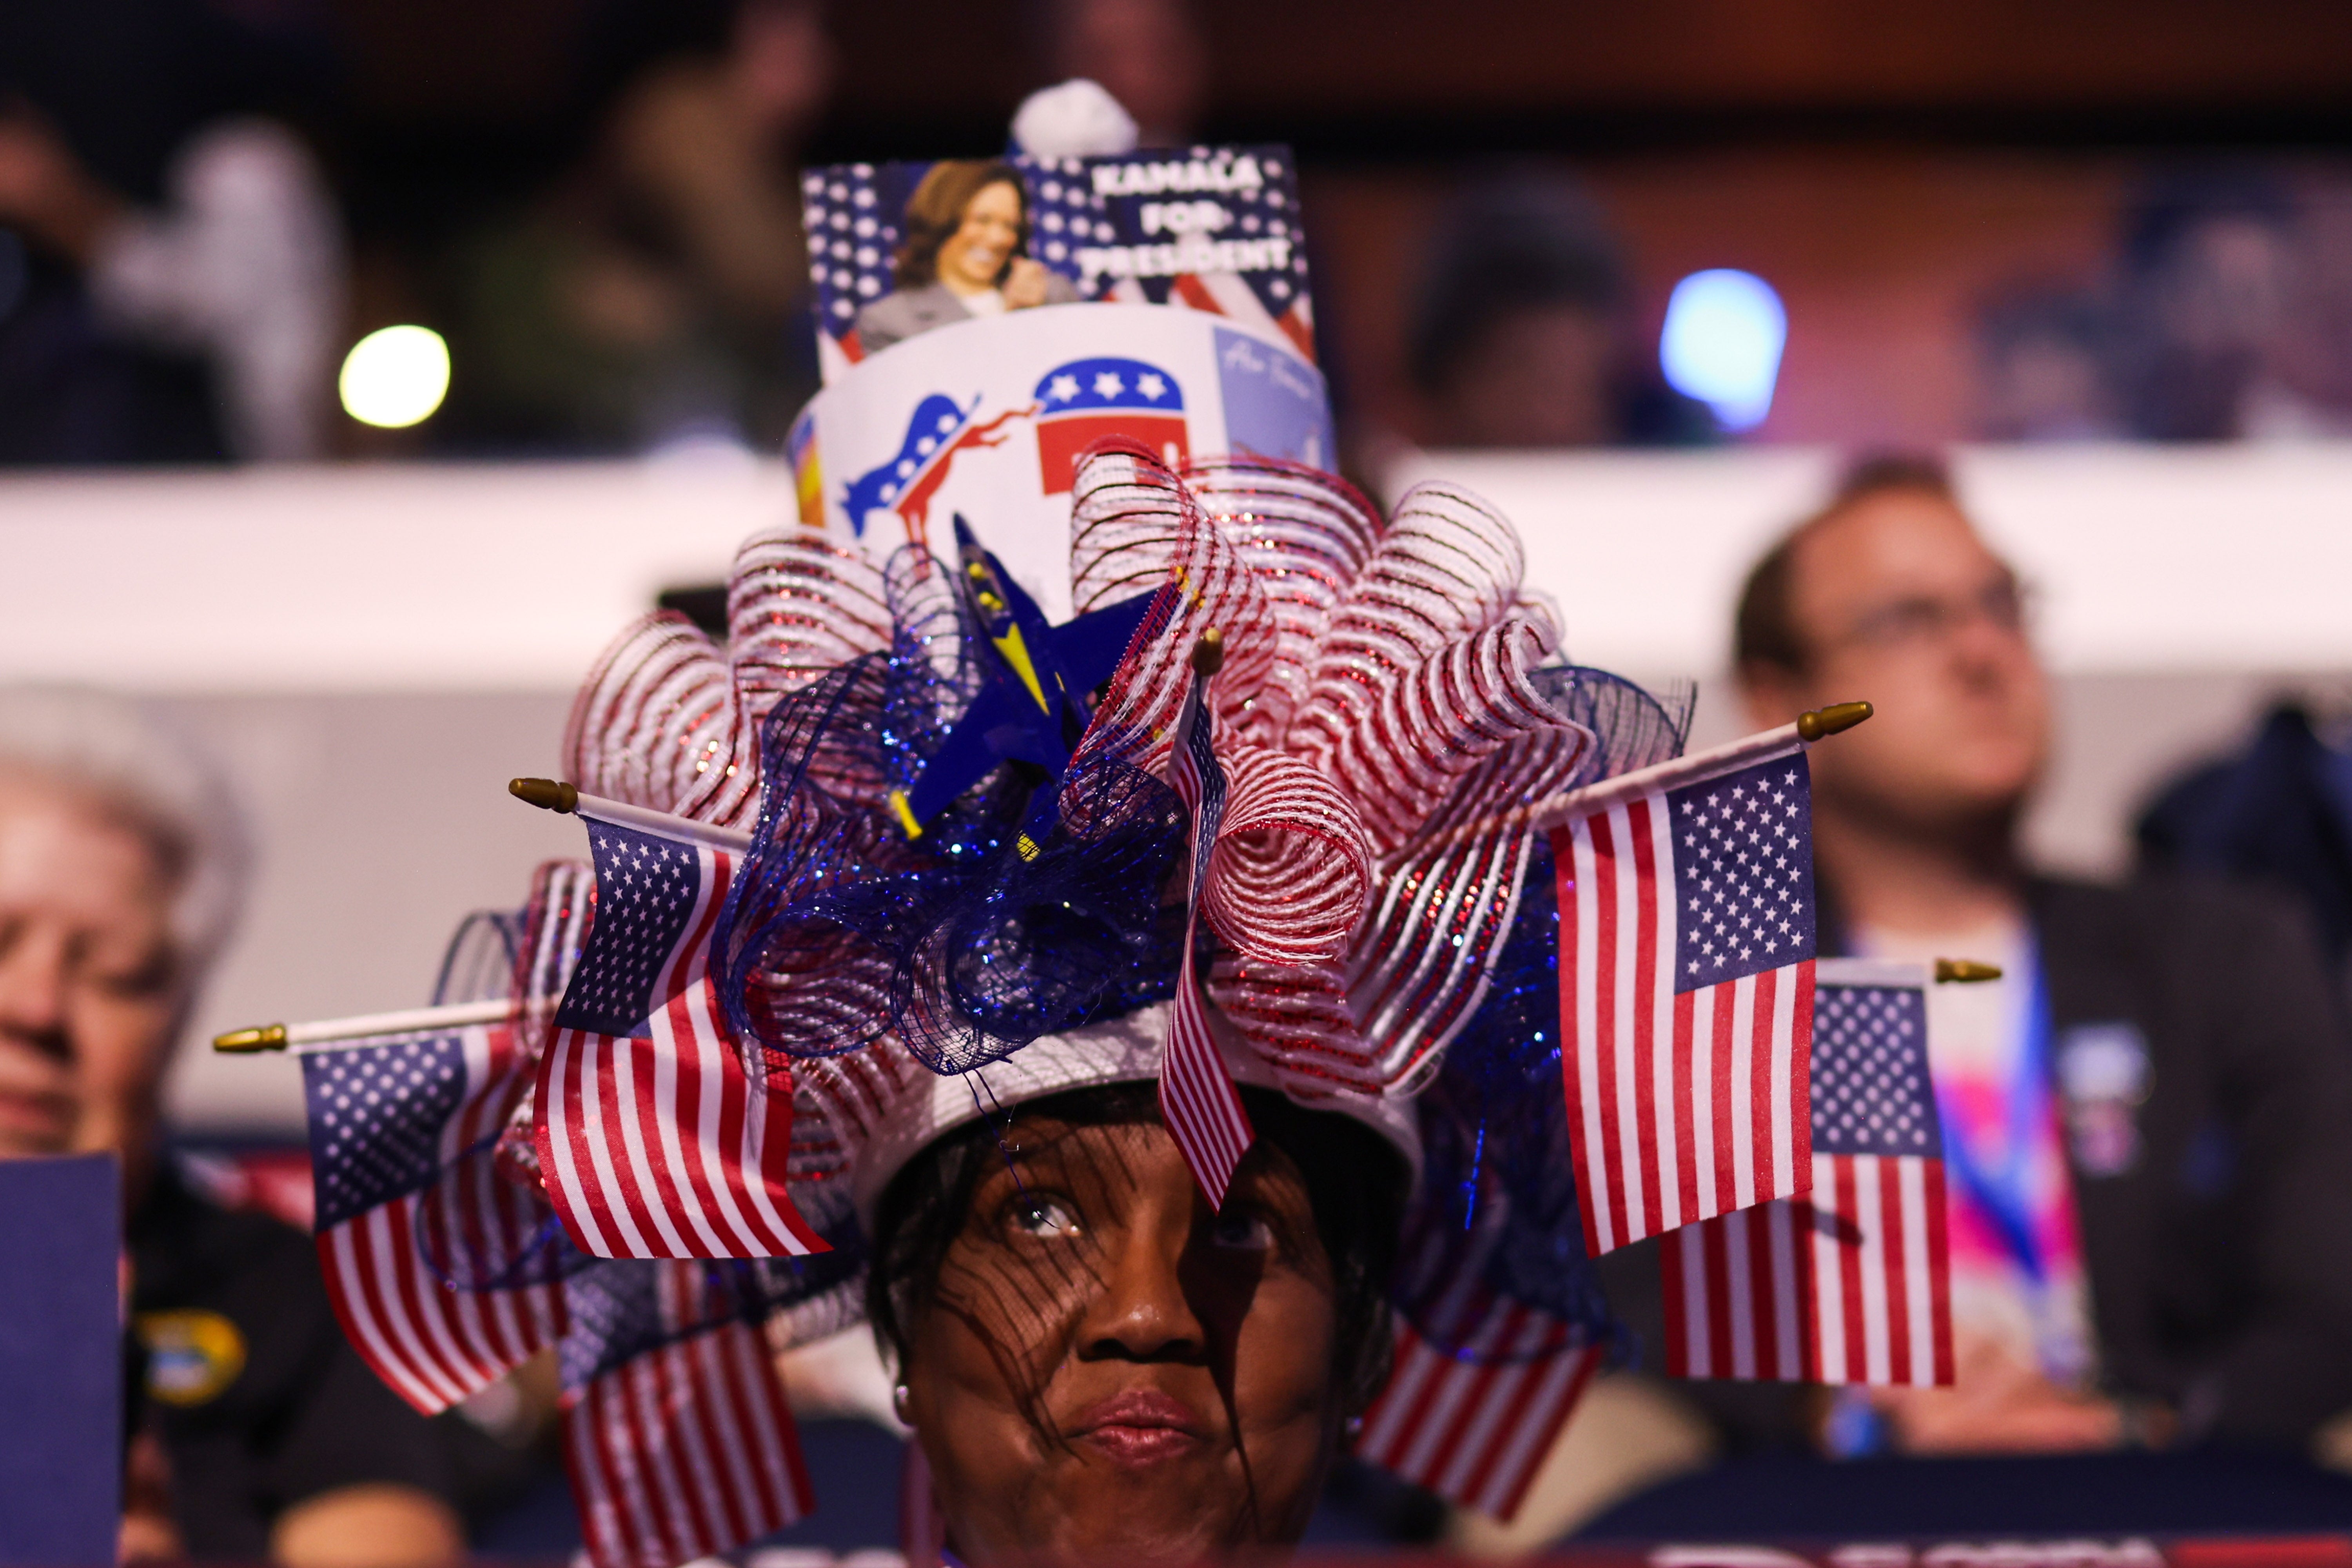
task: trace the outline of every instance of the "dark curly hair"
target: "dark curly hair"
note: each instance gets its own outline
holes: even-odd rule
[[[1411,1185],[1406,1163],[1384,1138],[1349,1117],[1304,1109],[1277,1092],[1245,1087],[1240,1090],[1259,1140],[1286,1155],[1302,1178],[1335,1283],[1338,1380],[1352,1413],[1370,1405],[1389,1375],[1391,1341],[1388,1297]],[[935,1303],[947,1255],[967,1219],[978,1183],[1003,1161],[998,1129],[983,1120],[952,1131],[926,1149],[895,1176],[878,1205],[866,1289],[869,1318],[882,1345],[902,1368],[906,1363],[912,1320]],[[1013,1115],[1047,1117],[1073,1126],[1153,1123],[1160,1120],[1155,1084],[1129,1083],[1080,1089],[1028,1102]]]

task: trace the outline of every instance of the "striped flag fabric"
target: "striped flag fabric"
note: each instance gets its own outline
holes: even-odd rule
[[[501,1176],[487,1154],[529,1078],[509,1026],[498,1024],[434,1037],[306,1056],[303,1065],[317,1216],[315,1238],[331,1302],[352,1344],[384,1382],[421,1413],[436,1414],[487,1386],[559,1336],[565,1321],[560,1289],[545,1281],[485,1289],[482,1279],[444,1278],[460,1259],[516,1259],[529,1251],[547,1214],[533,1194]]]
[[[1733,753],[1648,771],[1551,835],[1561,916],[1559,958],[1567,1107],[1588,1251],[1593,1256],[1721,1214],[1804,1193],[1811,1174],[1807,1096],[1815,935],[1808,763],[1794,735],[1762,755]]]
[[[1821,965],[1811,1073],[1812,1177],[1811,1194],[1706,1220],[1667,1237],[1661,1249],[1668,1373],[1680,1377],[1936,1386],[1954,1381],[1941,1136],[1930,1081],[1923,973],[1917,965],[1832,961]]]
[[[606,1258],[751,1258],[797,1256],[827,1249],[788,1197],[790,1099],[751,1080],[719,1004],[709,965],[709,941],[733,873],[730,850],[595,818],[584,811],[596,874],[596,914],[540,1065],[538,1147],[545,1188],[572,1240],[589,1255]]]
[[[654,1322],[599,1323],[564,1345],[563,1447],[589,1562],[596,1568],[669,1568],[758,1541],[812,1512],[814,1497],[782,1385],[761,1329],[744,1315],[723,1312],[698,1322],[703,1265],[667,1262],[625,1268],[651,1270],[651,1280],[635,1277],[624,1295],[656,1310]],[[590,1316],[596,1309],[594,1283],[583,1282]]]
[[[1407,1324],[1398,1325],[1394,1373],[1366,1416],[1356,1456],[1460,1505],[1506,1521],[1515,1516],[1538,1468],[1599,1365],[1604,1347],[1524,1303],[1496,1297],[1457,1356],[1432,1344]]]
[[[1207,1020],[1193,954],[1202,897],[1227,799],[1227,780],[1213,753],[1213,715],[1205,700],[1209,674],[1197,671],[1174,731],[1170,763],[1171,785],[1189,811],[1192,824],[1190,894],[1183,950],[1162,1060],[1159,1099],[1163,1119],[1213,1208],[1221,1208],[1234,1172],[1254,1140],[1254,1131]]]

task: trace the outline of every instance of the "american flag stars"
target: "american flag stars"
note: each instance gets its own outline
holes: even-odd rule
[[[1927,1031],[1924,995],[1916,986],[1822,986],[1816,992],[1816,1026],[1811,1070],[1812,1143],[1817,1153],[1940,1156],[1940,1138],[1927,1057]]]
[[[1675,793],[1669,798],[1677,879],[1682,892],[1676,978],[1685,989],[1773,968],[1812,948],[1813,926],[1807,878],[1810,865],[1809,796],[1798,770],[1780,759]]]
[[[808,234],[811,279],[816,288],[827,327],[836,333],[845,331],[861,305],[889,291],[891,268],[901,235],[897,224],[885,216],[875,187],[876,167],[871,164],[852,164],[803,176],[804,219]]]
[[[320,1226],[332,1226],[429,1183],[440,1168],[440,1133],[464,1098],[467,1074],[462,1046],[453,1037],[320,1055],[304,1062]]]
[[[656,982],[699,900],[699,868],[689,847],[600,823],[591,839],[599,869],[598,902],[600,921],[583,952],[564,1005],[582,1024],[618,1037],[633,1034],[667,999],[653,995]]]

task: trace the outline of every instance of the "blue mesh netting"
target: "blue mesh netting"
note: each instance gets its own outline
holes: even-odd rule
[[[1137,1008],[1170,994],[1176,974],[1182,911],[1166,898],[1185,847],[1184,814],[1171,789],[1131,763],[1132,746],[1103,745],[1056,782],[1019,763],[996,767],[912,839],[880,801],[913,784],[977,689],[963,649],[978,634],[912,591],[894,594],[895,647],[841,667],[778,703],[762,728],[762,816],[716,932],[723,1001],[737,1034],[787,1060],[854,1050],[890,1029],[936,1071],[961,1071],[995,1060],[1035,1038]],[[1036,789],[1058,789],[1061,816],[1031,858],[1016,847]],[[894,584],[919,575],[894,564]]]
[[[1534,846],[1516,919],[1496,954],[1490,989],[1418,1103],[1425,1155],[1422,1186],[1411,1214],[1393,1300],[1425,1341],[1459,1355],[1482,1354],[1471,1345],[1492,1298],[1506,1298],[1539,1310],[1573,1331],[1597,1338],[1612,1332],[1612,1320],[1585,1253],[1565,1118],[1557,974],[1557,912],[1549,848]]]
[[[1530,672],[1533,682],[1562,715],[1592,730],[1598,742],[1579,776],[1580,784],[1595,782],[1680,755],[1686,742],[1696,704],[1696,688],[1688,681],[1668,682],[1654,691],[1613,673],[1589,667],[1558,663]]]

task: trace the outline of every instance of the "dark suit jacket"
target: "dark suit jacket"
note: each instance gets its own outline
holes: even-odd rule
[[[2217,880],[2146,878],[2123,887],[2037,880],[2028,894],[2062,1058],[2071,1030],[2122,1023],[2138,1031],[2149,1068],[2146,1096],[2133,1110],[2137,1153],[2121,1171],[2095,1173],[2069,1143],[2102,1373],[2109,1393],[2163,1400],[2180,1413],[2184,1438],[2300,1447],[2321,1423],[2352,1406],[2352,1034],[2303,917],[2288,906]],[[1784,1386],[1685,1384],[1738,1447],[1803,1441],[1802,1392]],[[1663,1342],[1654,1243],[1605,1258],[1600,1266],[1612,1302],[1648,1346]]]

